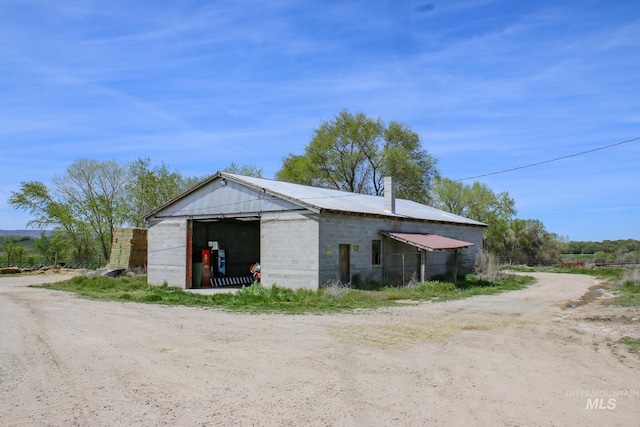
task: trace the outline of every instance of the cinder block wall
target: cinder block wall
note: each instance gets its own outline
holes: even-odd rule
[[[325,214],[320,218],[319,282],[320,286],[340,279],[339,262],[339,244],[350,244],[351,280],[384,282],[385,272],[389,279],[395,268],[399,268],[398,274],[401,274],[402,257],[387,257],[388,253],[405,254],[405,275],[411,275],[414,271],[419,279],[419,253],[415,247],[398,242],[382,236],[379,231],[411,232],[435,234],[472,243],[475,245],[460,252],[465,254],[460,257],[459,272],[471,271],[477,251],[482,249],[483,227],[398,220],[383,218],[374,218],[352,215]],[[449,251],[427,252],[427,277],[445,273]],[[372,240],[382,240],[382,259],[387,263],[385,267],[372,265]]]
[[[318,289],[318,216],[314,214],[303,215],[299,214],[270,214],[262,216],[261,225],[261,242],[260,257],[262,273],[261,283],[267,287],[274,284],[295,289],[299,288]]]
[[[106,268],[119,269],[130,269],[142,267],[146,267],[147,261],[147,251],[148,247],[147,238],[147,229],[141,228],[116,228],[114,231],[109,264]]]
[[[459,269],[460,273],[471,270],[477,252],[482,249],[482,227],[365,217],[356,215],[323,214],[322,217],[312,214],[290,214],[263,214],[260,227],[260,259],[262,267],[262,283],[267,286],[274,284],[285,287],[315,289],[329,282],[340,280],[339,259],[339,244],[350,244],[350,269],[352,280],[384,282],[384,266],[372,266],[371,251],[371,240],[381,240],[383,261],[387,253],[407,253],[405,274],[412,274],[408,269],[418,270],[417,248],[380,236],[380,231],[431,233],[469,242],[475,245],[464,250]],[[162,285],[165,281],[172,286],[186,287],[186,253],[187,219],[163,220],[148,229],[148,284]],[[448,251],[427,253],[427,278],[445,272]]]
[[[153,225],[148,230],[148,253],[147,280],[149,284],[156,285],[161,285],[166,281],[167,285],[185,288],[186,284],[187,226],[187,219],[173,219],[163,221]]]
[[[382,226],[380,219],[358,216],[324,214],[320,221],[320,262],[319,283],[321,287],[328,283],[340,280],[339,248],[340,244],[350,244],[350,271],[353,279],[363,281],[374,281],[381,282],[383,277],[383,266],[372,266],[371,249],[372,240],[381,240],[379,233]]]

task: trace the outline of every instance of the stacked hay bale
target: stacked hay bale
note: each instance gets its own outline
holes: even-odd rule
[[[127,270],[142,269],[146,269],[147,259],[147,229],[143,228],[117,228],[114,230],[110,261],[106,268],[113,269],[122,269]]]

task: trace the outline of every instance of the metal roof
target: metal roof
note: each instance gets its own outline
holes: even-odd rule
[[[280,181],[218,172],[206,182],[218,178],[224,178],[249,185],[273,195],[314,210],[326,210],[395,217],[399,219],[413,219],[481,226],[486,226],[486,224],[415,202],[403,199],[396,199],[396,208],[394,213],[384,210],[384,197],[320,188]]]
[[[415,246],[419,248],[431,251],[437,250],[456,249],[472,246],[475,244],[467,242],[432,234],[408,233],[386,232],[382,232],[382,234],[388,236],[393,239]]]

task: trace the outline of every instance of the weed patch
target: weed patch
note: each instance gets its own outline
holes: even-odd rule
[[[632,306],[640,306],[640,286],[634,283],[626,282],[626,283],[614,286],[612,290],[616,296],[612,299],[610,303],[616,305],[631,307]]]
[[[633,354],[640,356],[640,339],[638,338],[634,338],[627,336],[625,336],[621,338],[619,342],[626,345],[629,352]]]
[[[637,266],[636,268],[629,268],[624,270],[621,274],[621,278],[619,284],[613,287],[613,291],[616,296],[611,302],[612,304],[624,306],[640,306],[640,270]]]
[[[292,289],[278,286],[264,287],[258,283],[238,290],[234,293],[196,294],[176,287],[147,285],[145,276],[111,278],[102,276],[85,277],[79,276],[66,281],[34,286],[36,287],[74,292],[83,297],[98,300],[145,303],[152,304],[216,307],[236,311],[251,312],[306,313],[320,313],[359,309],[369,309],[393,305],[397,305],[396,301],[444,301],[520,289],[533,282],[532,277],[504,277],[492,282],[477,279],[473,276],[468,276],[457,285],[445,282],[424,282],[405,287],[387,287],[377,290],[362,290],[341,286],[329,286],[318,290]]]

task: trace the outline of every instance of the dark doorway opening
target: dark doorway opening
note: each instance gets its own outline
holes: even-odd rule
[[[351,283],[350,266],[350,245],[346,244],[339,244],[340,276],[340,281],[343,283]]]
[[[190,235],[190,254],[191,276],[187,279],[192,288],[224,286],[241,286],[250,284],[252,280],[250,269],[251,265],[260,261],[260,222],[258,218],[244,219],[227,219],[193,220],[191,226]]]

